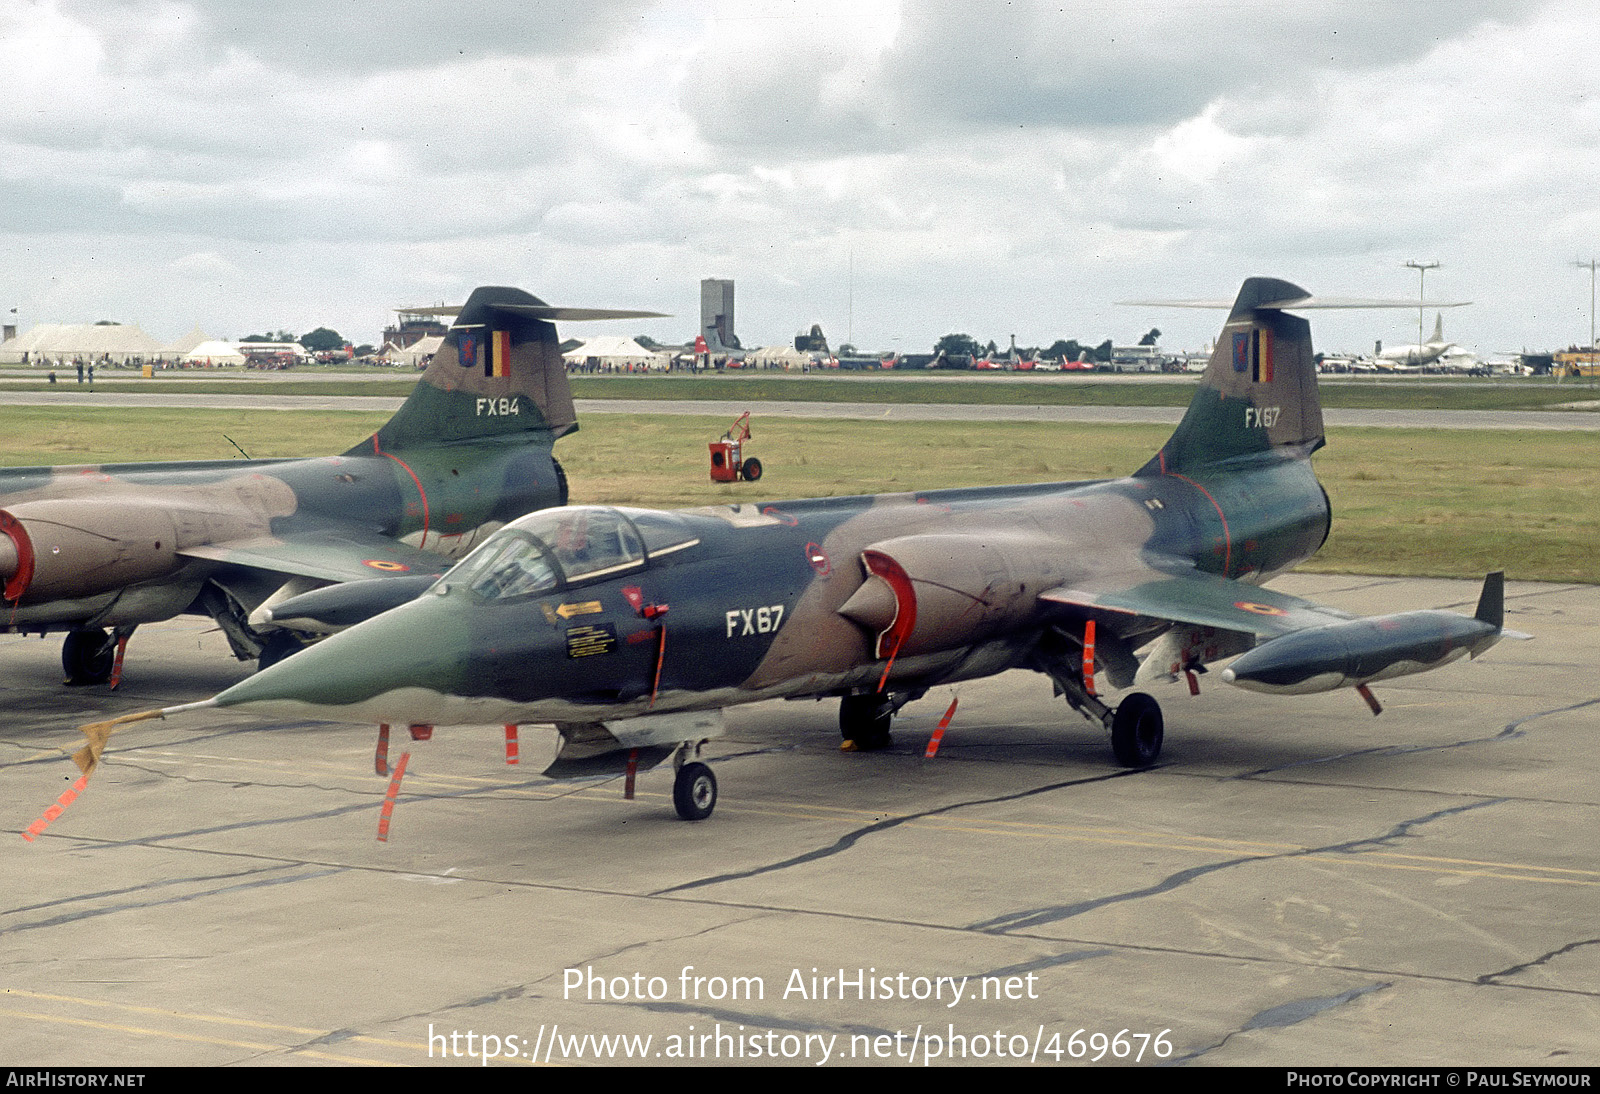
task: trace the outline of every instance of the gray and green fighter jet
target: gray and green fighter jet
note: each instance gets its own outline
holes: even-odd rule
[[[1099,674],[1115,689],[1197,673],[1210,662],[1238,656],[1230,682],[1284,693],[1353,686],[1379,681],[1487,650],[1502,636],[1499,576],[1491,575],[1476,617],[1421,611],[1363,621],[1262,587],[1262,582],[1313,555],[1328,534],[1331,510],[1308,457],[1325,442],[1308,323],[1286,309],[1332,306],[1283,281],[1251,278],[1236,298],[1199,390],[1173,437],[1143,468],[1123,479],[754,504],[664,512],[605,507],[566,507],[533,513],[502,528],[416,600],[370,619],[199,704],[143,715],[222,705],[279,715],[394,724],[554,724],[563,739],[551,775],[591,774],[675,757],[677,809],[692,820],[711,813],[716,778],[695,756],[728,706],[773,698],[838,697],[846,747],[883,747],[896,709],[935,686],[1023,667],[1045,673],[1071,705],[1109,731],[1116,759],[1134,767],[1155,762],[1164,739],[1161,709],[1147,693],[1133,691],[1113,707],[1096,693]]]
[[[551,452],[554,440],[578,427],[552,321],[649,316],[659,313],[550,307],[517,288],[478,288],[461,308],[430,309],[458,317],[411,396],[378,432],[341,455],[321,458],[0,469],[0,632],[67,632],[62,659],[68,683],[115,682],[127,638],[138,625],[189,613],[209,615],[219,622],[237,656],[269,663],[299,648],[309,635],[294,620],[270,614],[274,602],[333,583],[382,578],[393,584],[389,604],[408,600],[495,530],[524,513],[567,503],[566,479]]]

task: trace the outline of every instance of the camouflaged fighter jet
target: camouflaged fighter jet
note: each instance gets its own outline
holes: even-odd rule
[[[578,427],[552,321],[654,316],[659,313],[551,307],[517,288],[479,288],[461,308],[420,309],[458,318],[410,397],[378,432],[340,456],[306,459],[133,464],[0,469],[0,632],[67,632],[62,655],[68,684],[112,682],[128,637],[138,625],[189,613],[209,615],[220,624],[237,656],[267,664],[299,648],[310,633],[269,612],[274,602],[328,584],[386,576],[394,585],[388,604],[407,601],[491,532],[528,511],[567,503],[566,480],[551,451],[554,440]]]
[[[1295,693],[1355,686],[1377,710],[1367,684],[1482,652],[1502,637],[1500,575],[1490,575],[1475,618],[1428,610],[1363,620],[1261,587],[1261,582],[1313,555],[1328,534],[1331,509],[1308,458],[1324,441],[1308,323],[1285,309],[1336,306],[1281,280],[1251,279],[1239,293],[1194,400],[1172,438],[1144,467],[1125,479],[741,505],[669,512],[574,506],[533,513],[504,527],[416,600],[366,621],[203,702],[131,716],[121,722],[217,705],[290,716],[402,724],[553,723],[563,740],[550,775],[594,774],[675,757],[675,807],[688,820],[709,816],[718,791],[710,767],[692,760],[727,706],[767,699],[837,696],[845,745],[868,749],[887,745],[893,712],[933,686],[1025,667],[1047,674],[1072,706],[1108,729],[1116,759],[1132,767],[1154,763],[1164,740],[1161,707],[1145,692],[1128,693],[1114,708],[1098,695],[1099,673],[1116,689],[1193,675],[1212,662],[1239,655],[1223,679],[1260,690]],[[116,723],[101,723],[81,756],[87,771]]]

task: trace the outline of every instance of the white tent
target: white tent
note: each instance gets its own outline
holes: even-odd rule
[[[212,340],[196,325],[190,333],[162,347],[161,352],[163,356],[172,357],[180,357],[188,353],[197,346]]]
[[[810,355],[784,343],[764,347],[748,355],[745,360],[746,367],[769,369],[802,370],[810,361]]]
[[[161,351],[160,343],[136,325],[114,324],[39,324],[24,333],[0,344],[0,363],[20,364],[25,354],[29,363],[42,363],[41,359],[70,363],[75,359],[98,361],[106,359],[125,364],[130,358],[156,357]]]
[[[234,343],[218,340],[208,340],[197,345],[183,355],[183,360],[191,365],[206,366],[231,365],[235,366],[245,364],[245,357],[238,350]]]
[[[402,348],[392,343],[386,345],[381,355],[386,362],[396,366],[423,367],[434,354],[438,351],[444,340],[443,336],[433,335],[423,337],[409,346]]]
[[[636,368],[666,369],[670,361],[669,354],[648,351],[631,338],[612,336],[592,338],[562,356],[568,367],[581,367],[585,366],[609,369],[632,367]]]

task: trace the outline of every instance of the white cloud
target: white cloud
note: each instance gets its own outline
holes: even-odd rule
[[[239,276],[240,270],[235,264],[215,251],[192,252],[166,264],[166,269],[177,276],[204,282],[231,282]]]
[[[556,301],[657,307],[681,318],[649,325],[658,338],[691,331],[700,276],[735,276],[742,338],[777,341],[815,320],[842,329],[855,265],[855,342],[917,348],[958,325],[985,339],[1125,336],[1150,324],[1108,302],[1155,295],[1226,295],[1245,274],[1286,276],[1321,292],[1406,295],[1415,289],[1406,258],[1439,258],[1438,291],[1479,301],[1453,318],[1452,332],[1485,348],[1561,343],[1586,324],[1587,288],[1566,264],[1597,249],[1600,117],[1587,57],[1600,17],[1581,2],[1307,3],[1265,9],[1231,0],[1175,0],[1131,7],[1081,3],[715,3],[705,0],[483,5],[472,19],[433,5],[368,3],[263,5],[213,1],[0,0],[0,290],[41,322],[109,311],[158,331],[328,324],[368,341],[396,304],[459,297],[476,283],[517,283]],[[1318,319],[1323,336],[1363,349],[1380,321],[1367,317]],[[1170,339],[1196,346],[1214,333],[1214,315],[1159,317]],[[166,267],[183,290],[148,275]]]

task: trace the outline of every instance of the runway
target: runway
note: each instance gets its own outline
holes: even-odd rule
[[[808,418],[905,421],[1002,421],[1151,424],[1176,424],[1182,417],[1184,408],[949,404],[838,403],[793,401],[577,399],[575,404],[579,417],[598,414],[626,414],[733,417],[757,405],[762,415]],[[391,414],[404,402],[402,398],[374,396],[295,396],[260,393],[230,394],[153,394],[65,391],[60,393],[0,392],[0,405],[99,407],[146,407],[281,410],[352,410]],[[1324,421],[1331,428],[1368,427],[1600,431],[1600,414],[1577,411],[1468,411],[1323,408]]]
[[[1594,833],[1600,826],[1600,588],[1512,583],[1507,624],[1537,637],[1499,645],[1480,660],[1374,687],[1387,710],[1375,719],[1353,692],[1296,698],[1253,695],[1205,677],[1198,698],[1177,684],[1159,689],[1169,731],[1161,765],[1133,774],[1112,765],[1108,741],[1030,673],[935,690],[897,718],[891,753],[840,754],[835,703],[765,703],[730,711],[730,734],[707,749],[723,790],[715,816],[692,826],[673,815],[668,772],[641,774],[638,798],[625,802],[619,781],[556,785],[536,776],[550,733],[523,729],[521,765],[506,765],[499,727],[442,728],[426,743],[396,736],[390,758],[411,754],[387,843],[374,839],[387,780],[373,773],[373,727],[265,721],[230,712],[133,725],[113,739],[103,770],[34,844],[18,836],[78,774],[65,757],[81,721],[202,698],[246,674],[207,619],[141,628],[130,646],[122,691],[60,687],[57,639],[0,638],[4,1010],[0,1054],[16,1065],[431,1063],[521,1062],[780,1063],[1119,1063],[1211,1065],[1600,1064],[1600,864]],[[1470,611],[1478,589],[1463,582],[1290,575],[1274,587],[1366,615],[1433,606]],[[923,745],[954,694],[960,704],[937,757],[923,759]]]

